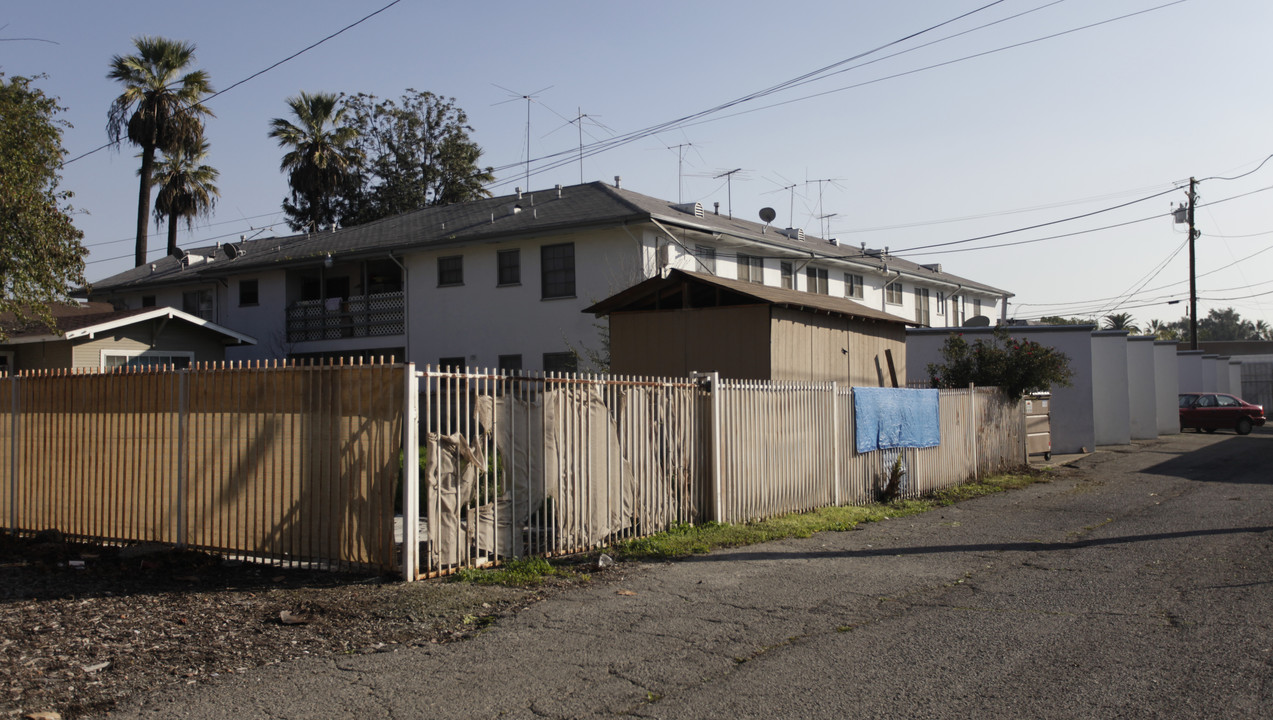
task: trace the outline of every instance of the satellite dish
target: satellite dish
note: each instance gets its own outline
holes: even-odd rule
[[[776,217],[776,213],[774,209],[770,207],[764,207],[759,212],[760,218],[767,224],[772,222]]]
[[[232,260],[235,259],[241,255],[240,249],[232,244],[228,243],[223,247],[228,258]]]
[[[987,327],[990,325],[990,321],[988,317],[983,315],[979,315],[968,318],[963,324],[963,327]]]

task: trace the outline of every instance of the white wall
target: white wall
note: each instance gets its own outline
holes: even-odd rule
[[[1126,331],[1099,331],[1092,333],[1091,349],[1093,369],[1093,415],[1096,445],[1124,445],[1130,443],[1130,406],[1128,390],[1128,344]]]
[[[1127,339],[1127,355],[1130,432],[1130,439],[1152,439],[1158,436],[1156,377],[1155,366],[1154,337],[1135,336]]]
[[[548,238],[411,253],[407,258],[409,291],[408,310],[409,324],[408,357],[418,365],[437,364],[442,357],[464,357],[468,366],[496,368],[500,355],[521,355],[523,370],[542,370],[542,354],[602,348],[596,324],[604,322],[580,310],[644,279],[643,272],[653,252],[648,238],[633,238],[622,232],[609,232],[603,235],[559,235]],[[574,298],[541,298],[541,246],[574,242],[577,291]],[[497,251],[520,249],[521,283],[513,286],[497,286]],[[457,255],[463,256],[463,285],[438,288],[437,259]]]
[[[1243,362],[1239,360],[1231,360],[1228,367],[1229,375],[1229,393],[1241,397],[1242,393],[1242,366]]]
[[[1230,381],[1229,364],[1231,360],[1230,356],[1217,356],[1214,362],[1214,367],[1216,378],[1215,391],[1222,393],[1234,393],[1230,388]]]
[[[1179,372],[1178,377],[1178,393],[1201,392],[1205,391],[1203,375],[1203,360],[1204,352],[1199,350],[1190,350],[1188,351],[1179,351],[1177,355]]]
[[[1216,367],[1218,356],[1214,354],[1211,354],[1202,356],[1202,368],[1201,372],[1202,386],[1202,391],[1207,392],[1218,392],[1217,381],[1218,375]]]
[[[1159,341],[1154,343],[1153,349],[1155,358],[1156,414],[1157,429],[1160,435],[1179,434],[1178,396],[1179,390],[1179,363],[1176,353],[1177,343],[1173,341]]]

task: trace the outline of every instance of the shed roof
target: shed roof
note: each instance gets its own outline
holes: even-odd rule
[[[664,277],[655,277],[628,288],[583,310],[599,317],[615,312],[692,308],[761,303],[798,310],[901,325],[917,324],[848,299],[782,288],[674,269]]]

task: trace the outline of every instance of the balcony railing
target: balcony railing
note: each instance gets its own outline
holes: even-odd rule
[[[376,336],[402,335],[404,331],[404,292],[396,291],[349,297],[299,301],[288,307],[286,320],[288,342],[295,342]]]

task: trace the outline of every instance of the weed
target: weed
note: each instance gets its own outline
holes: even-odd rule
[[[465,582],[482,585],[501,585],[511,587],[525,587],[541,584],[545,578],[553,577],[581,582],[589,582],[590,576],[584,573],[576,573],[567,569],[556,567],[542,557],[510,558],[498,566],[490,569],[462,568],[451,577],[452,581]]]

